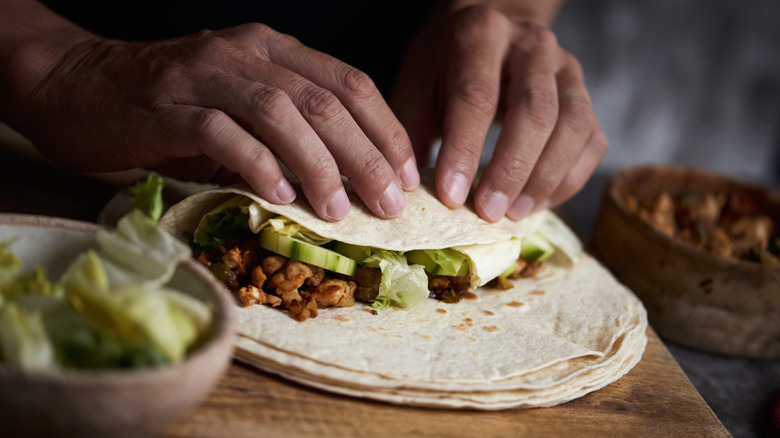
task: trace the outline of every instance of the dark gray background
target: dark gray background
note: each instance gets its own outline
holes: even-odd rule
[[[576,55],[583,65],[596,112],[611,143],[611,148],[600,168],[608,171],[636,163],[663,161],[704,167],[750,178],[775,180],[780,170],[780,0],[731,1],[725,0],[597,0],[575,1],[565,4],[555,25],[560,44]]]
[[[561,208],[585,239],[589,238],[601,191],[609,174],[626,166],[651,162],[676,163],[716,170],[737,177],[756,181],[777,189],[780,169],[780,0],[733,1],[721,0],[599,0],[577,1],[567,2],[555,25],[560,44],[576,55],[582,64],[596,112],[610,141],[610,149],[597,172],[582,192]],[[735,437],[765,436],[763,430],[768,402],[780,391],[780,360],[749,360],[724,357],[674,345],[667,346],[717,416]]]

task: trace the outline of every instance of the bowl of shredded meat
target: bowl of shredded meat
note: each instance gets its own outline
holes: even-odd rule
[[[764,358],[780,356],[780,194],[762,186],[711,171],[680,166],[646,165],[628,168],[612,175],[604,192],[593,232],[592,248],[605,265],[644,301],[652,327],[666,340],[703,350],[733,356]]]

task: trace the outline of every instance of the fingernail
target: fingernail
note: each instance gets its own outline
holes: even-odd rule
[[[508,198],[503,192],[488,192],[483,198],[481,206],[484,213],[489,221],[495,222],[501,219],[506,213],[508,205]]]
[[[343,219],[350,211],[350,204],[349,199],[346,193],[342,188],[332,195],[328,202],[326,209],[326,214],[330,220],[334,220],[335,221]]]
[[[456,173],[449,176],[445,182],[444,189],[447,196],[456,204],[462,204],[465,202],[468,195],[469,188],[467,179],[461,174]]]
[[[296,197],[296,192],[288,180],[282,178],[278,184],[276,190],[276,195],[282,203],[289,203],[293,201]]]
[[[396,183],[391,183],[385,191],[380,200],[380,207],[385,215],[388,217],[396,217],[402,213],[406,205],[406,199],[403,193]]]
[[[420,181],[420,176],[414,159],[410,158],[402,167],[400,174],[400,179],[403,186],[405,190],[413,190],[419,185]]]
[[[535,203],[533,199],[525,195],[520,195],[513,203],[506,214],[511,218],[515,220],[519,220],[524,218],[530,214],[534,207]]]

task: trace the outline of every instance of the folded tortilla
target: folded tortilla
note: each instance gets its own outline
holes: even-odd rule
[[[203,215],[237,194],[250,197],[263,209],[283,216],[324,237],[356,245],[400,251],[446,248],[495,243],[540,231],[556,248],[556,254],[535,278],[512,280],[513,287],[505,291],[482,286],[474,291],[474,297],[453,305],[429,299],[411,309],[377,311],[360,302],[351,307],[322,309],[318,317],[301,323],[274,308],[256,305],[239,309],[236,357],[258,368],[310,386],[342,394],[402,404],[437,407],[488,409],[550,406],[572,400],[617,380],[639,361],[646,344],[646,313],[640,301],[585,252],[577,238],[556,215],[546,210],[519,222],[504,219],[494,224],[483,221],[470,208],[450,209],[439,202],[427,185],[407,194],[407,208],[399,218],[387,220],[377,218],[349,191],[353,207],[349,215],[340,222],[321,221],[303,199],[288,205],[270,204],[244,186],[233,186],[196,194],[171,207],[160,223],[176,235],[194,232]]]

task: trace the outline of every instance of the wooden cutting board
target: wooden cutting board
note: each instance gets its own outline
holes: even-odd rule
[[[505,436],[542,437],[602,437],[606,436],[657,437],[699,436],[706,437],[727,437],[731,436],[704,401],[655,333],[649,328],[647,348],[640,363],[624,377],[603,389],[576,400],[551,408],[486,412],[479,411],[414,408],[334,395],[295,384],[236,362],[231,365],[227,373],[207,398],[185,417],[165,430],[162,437],[340,437],[482,437]]]
[[[649,344],[641,362],[624,377],[605,388],[568,403],[550,408],[490,412],[412,408],[334,395],[295,384],[238,363],[233,363],[226,374],[206,399],[186,416],[163,431],[162,437],[304,437],[338,438],[363,437],[478,437],[509,436],[540,437],[602,437],[606,436],[655,437],[726,437],[730,435],[709,408],[655,333],[648,330]],[[9,152],[7,146],[22,143],[18,136],[14,136],[0,123],[0,160],[5,166],[0,179],[0,211],[53,215],[92,221],[120,188],[135,180],[136,176],[112,176],[112,181],[99,183],[94,179],[68,173],[42,162]]]

